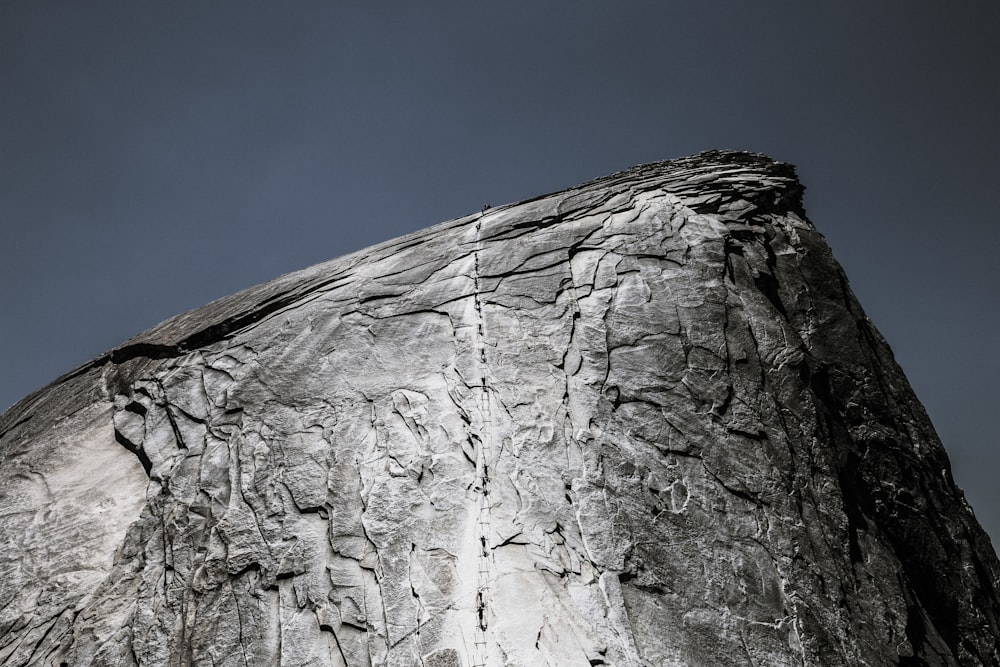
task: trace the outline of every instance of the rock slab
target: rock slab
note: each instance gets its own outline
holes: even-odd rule
[[[805,217],[794,168],[754,153],[712,152],[631,169],[559,193],[471,215],[266,283],[164,322],[19,402],[0,421],[0,665],[430,666],[533,665],[1000,665],[1000,564],[951,477],[947,456],[885,342],[864,315],[821,235]]]

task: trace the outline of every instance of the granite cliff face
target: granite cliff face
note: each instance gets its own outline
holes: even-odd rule
[[[863,314],[820,234],[806,221],[793,168],[758,155],[716,152],[631,169],[557,194],[472,215],[269,282],[165,322],[18,403],[0,421],[0,665],[427,665],[1000,665],[1000,565],[951,477],[945,453],[887,346]]]

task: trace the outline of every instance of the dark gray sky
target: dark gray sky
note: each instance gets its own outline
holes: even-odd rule
[[[960,484],[994,541],[1000,543],[1000,456],[993,433],[1000,360],[997,350],[1000,229],[1000,5],[995,0],[820,2],[717,0],[444,2],[67,1],[4,0],[0,13],[0,410],[70,369],[170,316],[275,276],[465,213],[559,189],[640,163],[716,148],[752,149],[798,165],[810,217],[828,238],[870,317],[885,334],[944,440]]]

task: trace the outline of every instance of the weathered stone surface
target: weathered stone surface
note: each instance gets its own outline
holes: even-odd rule
[[[564,192],[462,218],[267,283],[167,321],[22,401],[0,418],[0,664],[5,665],[869,665],[1000,665],[998,559],[951,478],[947,457],[884,341],[866,319],[821,236],[804,217],[793,168],[757,155],[717,152],[636,168]]]

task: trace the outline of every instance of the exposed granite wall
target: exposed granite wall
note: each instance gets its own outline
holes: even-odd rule
[[[945,452],[885,343],[864,316],[823,239],[805,217],[793,168],[755,154],[714,152],[625,171],[563,192],[461,218],[267,283],[170,320],[25,399],[0,419],[0,665],[997,665],[999,643],[998,560],[951,478]]]

